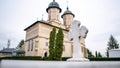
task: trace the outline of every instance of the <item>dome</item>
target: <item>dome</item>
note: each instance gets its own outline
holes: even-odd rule
[[[67,9],[63,14],[61,17],[63,18],[64,15],[69,14],[73,15],[73,18],[75,16],[68,8],[67,6]]]
[[[46,10],[48,12],[49,9],[52,8],[58,8],[60,11],[61,13],[61,8],[60,8],[58,3],[56,2],[55,1],[55,0],[52,1],[54,2],[51,2]]]

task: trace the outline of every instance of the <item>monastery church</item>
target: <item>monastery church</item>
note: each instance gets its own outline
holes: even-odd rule
[[[64,37],[64,43],[63,43],[64,45],[63,50],[62,57],[72,57],[73,47],[73,42],[68,40],[68,33],[70,29],[72,23],[74,19],[75,15],[70,11],[68,7],[67,8],[65,12],[60,16],[61,11],[62,13],[62,10],[59,5],[55,0],[54,0],[50,3],[49,4],[47,9],[46,7],[46,11],[48,14],[48,20],[46,21],[43,20],[37,21],[26,28],[24,30],[26,31],[25,46],[25,56],[38,56],[45,57],[49,56],[49,37],[51,30],[52,32],[53,27],[55,27],[58,31],[58,28],[62,28],[63,29]],[[84,57],[87,57],[87,51],[85,47],[85,38],[80,38],[80,42],[82,46],[82,50]],[[60,21],[60,17],[63,19],[63,22]]]

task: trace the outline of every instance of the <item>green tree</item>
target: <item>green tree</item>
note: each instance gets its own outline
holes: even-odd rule
[[[95,57],[98,57],[98,54],[96,50],[95,53]]]
[[[102,56],[100,52],[95,51],[96,58],[102,58]]]
[[[98,57],[101,58],[102,58],[102,56],[100,52],[98,52]]]
[[[108,45],[107,50],[107,57],[109,57],[109,55],[108,51],[112,49],[118,49],[119,48],[119,44],[118,44],[116,39],[111,35],[108,42],[107,47]]]
[[[106,46],[108,46],[108,50],[114,49],[118,49],[119,48],[119,44],[118,44],[116,39],[111,35],[109,39],[108,45]]]
[[[17,48],[22,48],[22,45],[24,45],[24,40],[21,40],[18,45]]]
[[[56,40],[55,53],[55,60],[62,60],[62,56],[63,48],[63,44],[64,36],[63,31],[60,27],[56,36]]]
[[[87,48],[88,58],[90,58],[94,57],[94,56],[90,50],[88,49]]]
[[[50,36],[49,40],[50,38],[49,43],[49,60],[54,60],[54,54],[55,42],[56,32],[56,28],[53,28],[51,32],[50,31]]]

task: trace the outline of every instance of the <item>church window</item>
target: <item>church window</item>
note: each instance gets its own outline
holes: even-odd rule
[[[30,49],[30,41],[28,41],[28,52]]]
[[[63,45],[63,51],[65,51],[65,45]]]
[[[37,52],[39,50],[35,48],[35,52]]]
[[[35,41],[35,48],[38,48],[38,41]]]
[[[31,40],[31,51],[33,51],[33,40]]]
[[[46,46],[50,45],[48,44],[50,43],[46,42]]]
[[[36,48],[35,52],[39,51],[37,50]]]

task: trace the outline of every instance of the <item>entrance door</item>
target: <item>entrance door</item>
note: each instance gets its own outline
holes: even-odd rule
[[[44,57],[47,57],[47,52],[45,52],[44,55]]]

